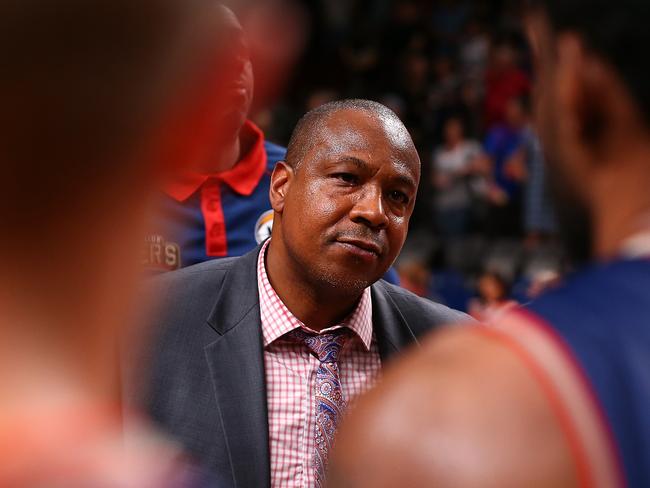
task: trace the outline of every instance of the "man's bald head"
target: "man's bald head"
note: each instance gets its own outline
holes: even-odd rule
[[[382,126],[387,135],[393,143],[417,154],[414,144],[408,131],[397,115],[389,108],[377,102],[363,99],[347,99],[324,104],[308,112],[300,119],[293,132],[289,142],[285,161],[293,168],[298,168],[306,155],[316,144],[320,142],[327,131],[327,123],[333,115],[343,111],[364,112],[371,116],[375,117]],[[350,130],[354,129],[351,123]]]
[[[381,104],[365,100],[348,100],[324,105],[308,113],[299,123],[291,139],[286,160],[277,164],[273,172],[270,197],[274,212],[271,251],[284,248],[281,253],[291,256],[283,266],[293,266],[314,288],[348,296],[355,296],[382,276],[391,265],[403,245],[414,206],[420,177],[420,160],[408,131],[394,113]],[[351,238],[366,244],[360,255],[343,243]]]

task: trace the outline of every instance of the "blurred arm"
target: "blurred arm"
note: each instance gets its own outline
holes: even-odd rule
[[[571,451],[552,406],[539,383],[518,352],[493,333],[473,327],[449,330],[429,338],[421,348],[388,372],[380,386],[362,399],[342,427],[332,459],[329,486],[351,488],[404,486],[413,487],[428,486],[461,488],[466,487],[576,487],[577,478]]]

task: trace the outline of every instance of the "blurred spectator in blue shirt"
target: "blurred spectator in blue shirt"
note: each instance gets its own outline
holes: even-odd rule
[[[504,124],[499,124],[490,129],[485,139],[484,148],[491,159],[493,167],[493,177],[498,189],[493,195],[490,216],[488,220],[488,233],[493,235],[510,236],[521,234],[522,181],[524,176],[519,165],[508,164],[512,157],[522,145],[528,129],[528,119],[527,104],[525,98],[511,98],[506,105],[506,120]]]
[[[556,230],[552,204],[547,186],[544,157],[539,139],[532,127],[527,127],[522,131],[520,145],[505,164],[505,172],[516,181],[522,182],[523,200],[523,227],[526,237],[526,243],[529,248],[547,240]]]

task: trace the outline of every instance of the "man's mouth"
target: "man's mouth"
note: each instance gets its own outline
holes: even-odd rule
[[[370,240],[361,239],[355,238],[347,238],[343,237],[335,240],[340,244],[349,248],[353,251],[357,251],[363,254],[370,254],[375,256],[373,257],[379,257],[382,253],[382,248],[376,243]]]

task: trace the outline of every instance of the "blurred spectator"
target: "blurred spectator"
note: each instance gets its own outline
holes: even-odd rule
[[[542,241],[546,240],[556,232],[556,224],[546,177],[546,167],[540,141],[533,129],[529,128],[525,131],[521,150],[525,159],[526,179],[524,210],[524,226],[526,234],[526,243],[532,247]]]
[[[405,55],[402,67],[402,78],[401,83],[405,94],[409,100],[416,103],[426,101],[427,93],[429,89],[430,77],[430,63],[428,58],[424,53],[417,51],[412,51]],[[444,74],[452,72],[448,68]]]
[[[441,55],[436,58],[433,65],[434,80],[429,95],[429,102],[432,109],[439,110],[444,107],[449,107],[455,104],[460,81],[454,68],[451,58],[445,55]]]
[[[509,299],[510,290],[509,285],[503,277],[496,273],[492,272],[486,272],[479,277],[477,289],[479,297],[471,300],[468,309],[470,315],[481,322],[488,322],[492,320],[509,308],[516,306],[516,302]]]
[[[433,11],[431,25],[441,44],[441,49],[450,52],[455,48],[463,28],[470,13],[470,2],[463,0],[441,0],[436,3],[436,7]]]
[[[512,98],[507,101],[505,109],[505,122],[494,126],[489,130],[484,143],[485,150],[492,160],[494,182],[496,186],[490,194],[490,213],[487,224],[487,232],[492,236],[517,236],[521,235],[522,219],[522,185],[525,175],[521,164],[516,164],[512,157],[521,146],[528,129],[529,118],[527,100],[522,98]]]
[[[405,102],[405,114],[404,123],[408,128],[415,143],[419,150],[426,144],[430,123],[431,114],[428,107],[428,101],[430,85],[430,60],[423,52],[412,51],[404,55],[400,73],[399,88],[403,95]]]
[[[510,42],[502,42],[496,45],[492,53],[490,66],[486,74],[485,91],[485,126],[489,128],[496,124],[506,121],[509,100],[529,94],[530,84],[527,74],[517,66],[517,51]]]
[[[463,38],[459,46],[459,58],[461,69],[461,75],[464,81],[482,85],[489,58],[490,46],[490,41],[489,37],[484,30],[483,25],[476,19],[470,19],[465,27]]]
[[[540,142],[533,128],[529,126],[523,130],[520,145],[508,159],[504,167],[505,171],[513,181],[520,181],[523,185],[523,226],[525,233],[525,242],[528,247],[534,247],[538,244],[546,241],[555,231],[555,221],[546,179],[545,163]]]
[[[415,294],[422,297],[428,297],[431,277],[430,271],[423,261],[412,259],[404,260],[398,264],[398,272],[401,286]]]
[[[444,238],[457,237],[466,233],[469,228],[473,201],[485,197],[486,187],[485,175],[488,169],[481,146],[477,141],[465,139],[463,123],[459,117],[449,118],[444,127],[445,144],[436,150],[433,159],[433,173],[435,192],[436,221],[438,230]]]
[[[480,139],[483,134],[482,129],[483,125],[482,114],[482,86],[467,80],[460,85],[458,96],[458,104],[454,110],[462,114],[466,124],[466,134],[470,137]]]

